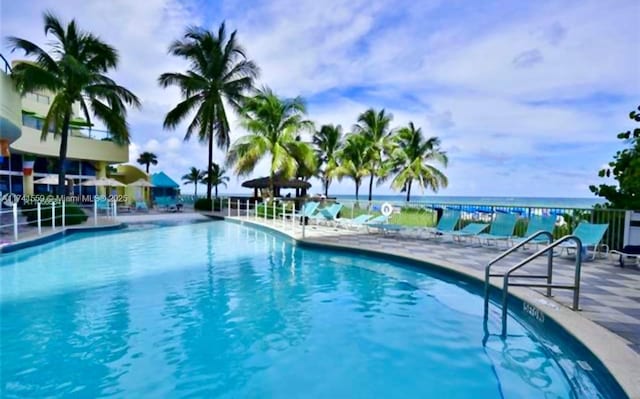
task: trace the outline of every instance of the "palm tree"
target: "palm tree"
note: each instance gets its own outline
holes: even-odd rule
[[[224,21],[219,28],[217,34],[195,27],[188,28],[182,39],[170,44],[169,53],[187,59],[191,65],[186,73],[164,73],[159,78],[160,85],[165,88],[174,85],[181,89],[183,100],[167,113],[164,122],[164,128],[175,129],[189,114],[194,116],[189,125],[184,139],[189,140],[195,131],[201,142],[208,142],[208,166],[213,165],[213,143],[215,139],[218,148],[227,150],[230,140],[230,128],[225,106],[225,102],[238,110],[247,90],[253,87],[253,83],[258,74],[258,68],[255,63],[246,58],[245,51],[237,41],[235,31],[227,38]],[[211,199],[211,182],[207,182],[207,200]]]
[[[371,163],[371,148],[366,137],[360,134],[348,134],[342,148],[338,151],[337,156],[339,163],[334,173],[340,180],[344,177],[348,177],[354,180],[355,188],[356,202],[359,198],[359,190],[363,178],[371,173],[370,169]]]
[[[391,161],[395,175],[392,181],[392,188],[407,191],[406,202],[410,201],[411,190],[413,182],[417,182],[424,192],[425,187],[430,187],[435,191],[442,187],[446,187],[448,183],[447,177],[435,166],[429,163],[438,163],[446,167],[448,162],[447,154],[440,149],[440,141],[438,137],[431,137],[424,140],[421,129],[414,126],[413,121],[407,126],[398,130],[394,136],[396,146],[391,155]]]
[[[215,163],[213,163],[210,168],[211,174],[209,175],[205,173],[200,181],[205,184],[210,183],[214,187],[215,193],[215,198],[219,197],[218,196],[218,186],[223,185],[221,186],[227,187],[227,183],[230,177],[226,176],[226,169]],[[208,177],[211,176],[211,178]]]
[[[198,183],[202,182],[203,178],[206,176],[206,172],[200,170],[195,167],[191,167],[189,173],[182,176],[182,181],[186,184],[194,184],[194,197],[198,198],[197,197],[197,189]]]
[[[336,125],[324,125],[313,135],[313,143],[316,147],[317,158],[323,167],[318,171],[322,180],[325,194],[328,198],[328,190],[333,176],[338,165],[338,161],[337,157],[338,151],[342,144],[342,129],[340,125]]]
[[[393,118],[392,114],[389,114],[383,109],[377,112],[371,108],[361,114],[358,118],[358,122],[354,127],[354,133],[363,135],[366,139],[370,148],[370,164],[369,201],[372,201],[372,194],[374,177],[382,170],[384,155],[390,148],[391,140],[391,136],[390,123]]]
[[[277,173],[286,178],[293,178],[301,168],[311,169],[315,167],[314,153],[309,144],[297,139],[297,135],[300,131],[313,128],[313,123],[305,119],[306,109],[304,101],[299,97],[292,99],[282,99],[277,96],[268,88],[263,88],[253,97],[248,99],[241,111],[241,124],[250,133],[236,140],[228,154],[227,163],[235,165],[236,174],[243,175],[251,173],[258,162],[269,154],[271,158],[270,163],[270,194],[274,196],[274,178]]]
[[[126,119],[126,105],[140,107],[139,99],[130,91],[119,85],[106,75],[109,70],[117,67],[119,57],[116,49],[100,40],[97,36],[79,29],[73,19],[65,28],[58,18],[49,12],[44,12],[44,30],[46,35],[51,34],[54,39],[50,44],[50,54],[30,41],[15,37],[7,38],[12,50],[23,50],[27,56],[31,55],[35,56],[35,62],[18,63],[13,69],[12,77],[17,87],[22,94],[35,91],[50,91],[55,94],[43,123],[41,139],[46,140],[49,131],[60,138],[58,178],[58,195],[65,195],[65,180],[69,130],[74,104],[79,104],[88,125],[91,126],[91,114],[101,121],[111,133],[111,138],[116,144],[127,145],[130,140],[129,128]]]
[[[137,163],[141,165],[145,165],[146,167],[146,173],[149,174],[149,170],[151,163],[152,165],[156,165],[158,164],[158,160],[156,155],[150,152],[144,152],[139,155],[139,156],[137,160]]]

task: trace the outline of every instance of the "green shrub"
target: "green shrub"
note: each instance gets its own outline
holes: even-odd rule
[[[218,199],[207,200],[206,198],[198,198],[194,203],[194,210],[199,211],[205,211],[209,212],[213,210],[214,211],[220,211],[220,200]]]
[[[88,217],[79,205],[68,201],[65,205],[65,225],[75,225],[80,224],[86,221]],[[27,222],[32,226],[37,226],[37,204],[25,204],[22,208],[22,214],[27,217]],[[41,207],[41,226],[52,226],[52,210],[50,205],[45,205]],[[62,209],[58,206],[55,210],[55,226],[62,226]]]

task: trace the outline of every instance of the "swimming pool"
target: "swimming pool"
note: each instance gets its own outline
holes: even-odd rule
[[[404,397],[463,398],[624,398],[614,380],[591,361],[591,367],[580,367],[590,356],[558,334],[540,331],[534,334],[524,318],[511,315],[509,339],[483,334],[482,299],[478,286],[455,276],[428,272],[414,264],[341,251],[299,247],[288,239],[260,230],[223,221],[156,228],[136,228],[108,233],[74,234],[55,242],[2,255],[0,271],[0,397],[119,397],[326,398]],[[499,318],[497,313],[490,316],[488,330],[499,333]]]

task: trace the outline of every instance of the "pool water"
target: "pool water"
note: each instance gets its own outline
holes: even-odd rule
[[[199,397],[240,398],[538,398],[604,398],[610,395],[572,360],[533,334],[516,318],[509,319],[510,337],[504,341],[496,335],[485,336],[482,325],[482,298],[466,282],[433,274],[391,260],[324,249],[300,248],[289,240],[264,231],[226,222],[215,222],[157,228],[141,228],[101,234],[74,234],[55,242],[0,256],[0,398],[62,397],[67,398],[176,398]],[[494,311],[489,320],[489,331],[499,332],[498,314]]]

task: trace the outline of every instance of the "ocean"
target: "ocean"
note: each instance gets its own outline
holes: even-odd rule
[[[517,207],[569,208],[591,208],[595,205],[604,203],[603,199],[597,197],[583,198],[555,197],[499,197],[477,196],[411,196],[411,203],[440,204],[475,205],[493,205]],[[405,202],[406,196],[402,195],[373,195],[374,201],[401,202]],[[334,195],[339,199],[355,201],[355,195]],[[360,201],[367,201],[368,195],[360,195]]]

